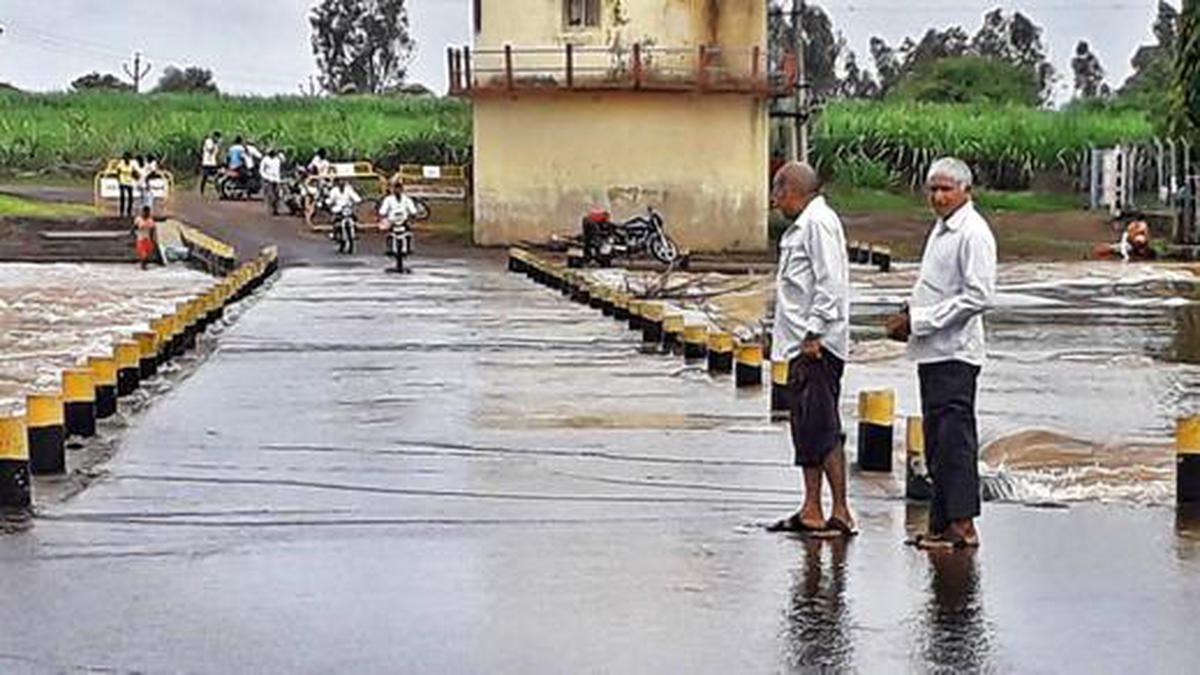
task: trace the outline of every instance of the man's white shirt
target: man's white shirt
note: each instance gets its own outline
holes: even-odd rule
[[[816,196],[781,238],[779,249],[780,260],[776,286],[776,298],[771,357],[772,361],[790,361],[800,353],[803,340],[808,332],[819,336],[823,347],[842,360],[847,360],[849,345],[849,319],[850,299],[849,266],[844,230],[840,219],[821,196]]]
[[[205,139],[202,149],[202,166],[207,167],[214,167],[218,166],[219,145],[215,139],[210,137]]]
[[[332,213],[339,214],[351,209],[362,201],[361,197],[357,193],[352,186],[347,185],[343,188],[334,187],[329,193],[329,202]]]
[[[260,166],[260,174],[263,180],[272,183],[282,183],[282,161],[280,157],[276,156],[275,157],[267,156],[262,159]]]
[[[398,197],[393,193],[385,198],[379,209],[379,216],[390,225],[397,226],[406,224],[411,218],[419,213],[416,203],[409,195],[403,194]]]
[[[948,218],[939,220],[932,229],[926,242],[919,275],[910,300],[911,333],[908,348],[909,357],[919,363],[934,363],[956,360],[982,367],[986,359],[983,313],[994,304],[996,281],[996,243],[988,223],[969,201]]]

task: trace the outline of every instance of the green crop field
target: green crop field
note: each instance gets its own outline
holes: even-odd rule
[[[465,102],[444,99],[345,97],[332,99],[293,97],[259,98],[200,95],[155,95],[137,96],[115,93],[60,94],[40,95],[0,92],[0,175],[28,173],[90,175],[108,159],[124,151],[161,153],[176,172],[192,173],[199,163],[199,148],[206,133],[220,129],[229,143],[237,133],[255,139],[263,149],[274,144],[293,158],[306,160],[318,147],[325,147],[335,159],[369,159],[388,169],[400,163],[462,163],[470,157],[470,112]]]
[[[847,102],[829,105],[819,117],[813,132],[814,154],[819,158],[824,172],[861,187],[882,188],[919,185],[923,177],[919,175],[932,160],[943,155],[956,155],[975,166],[982,184],[1001,189],[1027,188],[1037,173],[1053,173],[1071,177],[1078,176],[1087,149],[1125,143],[1145,143],[1153,138],[1153,124],[1143,113],[1131,111],[1044,110],[1031,108],[908,103],[902,102],[875,103]]]

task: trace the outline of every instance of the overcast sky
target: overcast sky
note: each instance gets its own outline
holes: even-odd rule
[[[62,90],[77,76],[92,71],[121,73],[121,65],[137,48],[144,52],[152,65],[151,84],[166,65],[199,65],[212,69],[221,90],[236,93],[295,93],[300,82],[315,74],[306,15],[315,0],[0,0],[0,79],[29,90]],[[1044,28],[1051,59],[1063,77],[1060,86],[1070,88],[1070,59],[1077,40],[1088,39],[1107,71],[1109,82],[1118,85],[1129,73],[1129,59],[1139,45],[1153,41],[1150,29],[1158,2],[1149,0],[1021,0],[1006,2],[980,0],[831,0],[812,3],[824,7],[863,63],[869,62],[867,44],[871,36],[880,35],[893,45],[932,26],[962,25],[973,34],[986,10],[996,7],[1022,10]],[[445,47],[467,43],[470,38],[469,0],[408,0],[410,19],[418,47],[410,78],[441,92],[446,88]]]

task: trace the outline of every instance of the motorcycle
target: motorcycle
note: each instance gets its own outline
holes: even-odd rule
[[[649,254],[661,263],[670,265],[679,258],[679,249],[675,242],[667,235],[663,218],[652,207],[648,207],[646,215],[632,218],[620,223],[614,223],[606,210],[593,209],[582,221],[584,259],[604,267],[611,266],[613,259],[617,257],[631,258],[637,255]]]
[[[338,252],[351,255],[355,253],[358,238],[357,219],[353,207],[339,212],[336,216],[331,236],[338,245]]]
[[[261,179],[256,172],[243,169],[234,169],[224,168],[218,176],[216,184],[219,197],[223,200],[241,200],[252,199],[260,193],[262,188]]]
[[[404,266],[404,259],[412,254],[413,244],[413,233],[407,224],[389,226],[386,242],[386,253],[395,259],[396,263],[395,272],[404,273],[408,271]]]

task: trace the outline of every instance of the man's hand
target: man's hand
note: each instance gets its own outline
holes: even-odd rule
[[[886,334],[889,339],[901,342],[908,342],[911,332],[910,316],[907,311],[902,311],[901,313],[888,317],[886,324]]]
[[[822,345],[820,337],[809,333],[804,339],[801,346],[802,348],[801,353],[803,357],[812,360],[820,360],[822,357]]]

